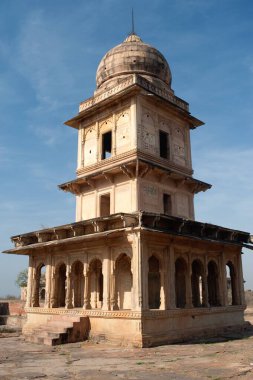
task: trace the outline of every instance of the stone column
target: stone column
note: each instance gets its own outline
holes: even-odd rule
[[[174,252],[174,248],[175,247],[171,246],[167,249],[169,249],[169,266],[168,270],[169,276],[169,308],[171,309],[175,309],[176,307],[175,285],[175,263]]]
[[[102,268],[103,278],[103,300],[102,309],[105,310],[109,310],[110,308],[110,283],[109,279],[110,269],[109,247],[107,247],[104,256]]]
[[[45,287],[45,302],[44,306],[45,308],[49,308],[50,307],[50,303],[51,283],[51,254],[48,258],[48,262],[49,261],[46,266],[46,271],[45,278],[46,282]]]
[[[228,304],[228,297],[227,282],[226,263],[224,252],[222,252],[220,268],[221,278],[221,285],[220,298],[220,302],[222,306],[227,306]]]
[[[191,258],[191,254],[189,253],[188,257],[188,261],[186,277],[186,308],[191,308],[193,307],[192,300],[192,286],[191,279],[192,273]]]
[[[32,307],[39,307],[39,283],[38,272],[37,268],[34,268],[33,272],[32,283],[33,283],[32,288]]]
[[[84,269],[83,273],[84,277],[84,296],[83,309],[90,309],[90,305],[89,290],[89,281],[88,264],[86,263],[84,263]]]
[[[50,302],[50,307],[53,308],[57,307],[57,290],[58,278],[58,274],[56,274],[56,272],[55,267],[52,267],[51,270],[51,285]]]
[[[242,305],[246,306],[245,296],[244,287],[244,283],[242,267],[242,256],[240,256],[244,253],[239,252],[238,254],[237,261],[238,265],[237,263],[238,272],[236,274],[236,286],[238,289],[237,293],[238,295],[238,303]],[[235,269],[236,271],[236,268]]]
[[[33,273],[33,257],[31,256],[29,256],[29,266],[28,271],[27,288],[27,294],[26,303],[25,307],[31,307],[32,297],[32,291]]]
[[[115,310],[117,308],[116,297],[116,291],[115,287],[116,283],[115,272],[115,268],[113,268],[113,270],[111,274],[111,279],[110,286],[111,284],[110,291],[110,308],[111,310]]]
[[[209,300],[208,292],[208,288],[207,277],[208,273],[207,262],[207,257],[205,254],[204,263],[204,271],[202,281],[202,289],[203,291],[202,296],[202,300],[203,306],[207,307],[211,306],[209,304],[208,298]]]
[[[221,260],[219,260],[218,272],[217,279],[217,285],[218,301],[218,306],[222,306],[223,305],[222,294],[222,281],[223,271],[220,270],[221,263],[220,265]]]
[[[72,282],[71,269],[71,265],[68,264],[67,266],[66,273],[66,281],[67,287],[66,291],[65,308],[68,309],[73,308],[72,295]]]

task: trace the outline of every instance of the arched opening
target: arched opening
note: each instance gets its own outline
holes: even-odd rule
[[[179,308],[185,308],[186,304],[186,279],[187,265],[184,259],[180,258],[178,258],[175,263],[175,287],[176,303],[176,307]]]
[[[58,266],[56,275],[57,283],[56,282],[57,306],[60,307],[65,307],[66,291],[66,265],[63,263]]]
[[[160,264],[158,259],[153,255],[149,258],[148,263],[148,294],[149,308],[152,309],[159,309],[161,304],[161,287],[160,268]]]
[[[117,258],[115,265],[115,271],[116,279],[115,277],[116,303],[116,308],[121,309],[132,309],[132,283],[131,262],[130,258],[126,254],[122,254]]]
[[[36,269],[35,280],[33,295],[33,299],[32,301],[33,307],[43,307],[45,302],[45,273],[46,268],[44,263],[40,263]],[[41,298],[41,293],[43,294],[42,289],[44,289],[44,299],[42,296]]]
[[[103,280],[102,267],[102,263],[99,259],[95,259],[90,263],[89,272],[90,295],[89,299],[91,299],[89,303],[91,308],[100,308],[102,307],[103,299]]]
[[[207,279],[208,287],[208,301],[210,306],[220,306],[219,293],[219,287],[218,274],[219,276],[217,264],[213,261],[208,262],[208,275]]]
[[[192,301],[193,307],[200,307],[204,305],[203,299],[204,297],[204,284],[203,280],[204,268],[202,263],[198,260],[194,260],[192,263],[192,274],[191,278],[192,294]]]
[[[73,307],[82,307],[83,305],[84,291],[84,276],[83,272],[84,266],[83,268],[83,263],[79,261],[77,261],[72,264],[71,272],[72,274],[72,279],[73,299]]]
[[[227,290],[227,299],[228,305],[235,305],[237,304],[236,289],[236,278],[234,266],[231,261],[228,261],[226,265],[226,272]]]

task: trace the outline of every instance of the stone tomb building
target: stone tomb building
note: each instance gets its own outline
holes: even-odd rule
[[[5,253],[29,255],[29,270],[26,309],[28,319],[23,331],[27,339],[52,344],[92,337],[143,347],[183,340],[198,336],[213,335],[230,328],[243,326],[245,305],[241,256],[242,245],[249,243],[249,234],[244,232],[196,221],[194,217],[194,195],[212,186],[194,178],[191,159],[190,132],[204,124],[190,114],[188,103],[177,97],[171,87],[171,73],[167,61],[157,49],[145,43],[134,32],[122,43],[109,51],[100,62],[96,77],[97,87],[92,97],[80,103],[78,114],[65,123],[78,131],[78,158],[76,178],[59,186],[62,190],[76,194],[76,222],[12,237],[15,247]],[[45,303],[40,304],[39,287],[42,270],[46,271]],[[228,297],[227,275],[231,282],[232,297]],[[75,336],[71,335],[71,326],[77,330]]]

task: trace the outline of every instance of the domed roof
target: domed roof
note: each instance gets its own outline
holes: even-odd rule
[[[168,63],[162,54],[155,48],[143,42],[140,37],[133,33],[132,33],[120,44],[108,51],[101,61],[98,67],[96,77],[97,88],[99,88],[107,81],[113,78],[120,77],[135,73],[140,74],[151,79],[157,79],[161,81],[165,84],[170,87],[171,83],[171,72]]]

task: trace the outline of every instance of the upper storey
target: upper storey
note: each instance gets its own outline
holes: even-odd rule
[[[79,107],[79,114],[65,123],[70,126],[78,129],[78,155],[77,178],[60,186],[61,189],[79,194],[84,192],[86,187],[96,187],[102,177],[113,182],[119,173],[135,178],[143,177],[152,172],[156,181],[158,176],[174,181],[175,190],[180,185],[187,187],[187,191],[193,193],[208,189],[209,185],[192,178],[191,150],[190,141],[190,130],[204,124],[190,114],[188,103],[176,96],[171,88],[171,71],[165,58],[156,48],[144,43],[137,35],[132,34],[122,43],[109,51],[102,59],[97,70],[97,87],[92,97],[82,102]]]
[[[97,89],[105,89],[111,87],[130,74],[140,74],[150,81],[168,89],[171,85],[171,72],[168,63],[162,54],[155,48],[145,43],[136,34],[132,34],[126,38],[124,42],[108,51],[99,64],[96,77]]]

